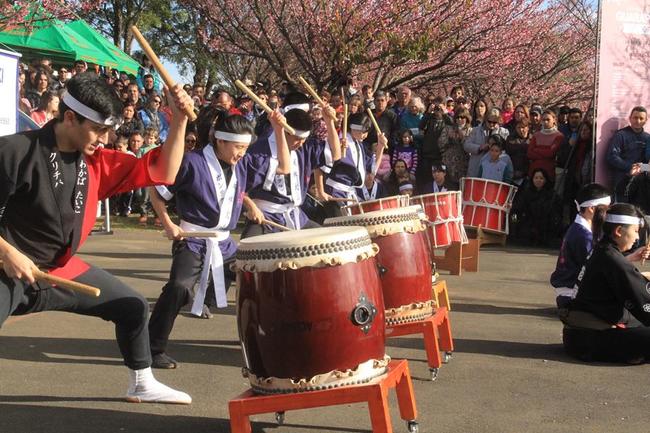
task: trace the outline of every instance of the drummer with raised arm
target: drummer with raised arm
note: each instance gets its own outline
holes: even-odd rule
[[[377,161],[381,160],[385,148],[388,142],[383,134],[379,135],[375,153],[371,155],[366,152],[363,141],[367,138],[372,122],[366,113],[355,113],[350,116],[348,122],[350,131],[342,140],[342,147],[346,148],[346,152],[338,162],[325,149],[325,162],[316,173],[316,182],[319,198],[326,202],[325,211],[329,217],[341,216],[341,207],[349,202],[359,201],[355,191],[366,183],[370,184],[374,180]]]

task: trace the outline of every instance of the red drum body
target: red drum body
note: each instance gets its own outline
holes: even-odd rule
[[[360,202],[345,206],[342,209],[343,214],[348,215],[356,215],[379,210],[398,208],[408,206],[408,196],[402,195],[396,195],[398,196],[387,197],[379,199]]]
[[[463,202],[463,217],[465,225],[474,228],[481,226],[483,230],[505,234],[509,234],[509,228],[508,217],[514,196],[517,189],[515,186],[501,182],[478,178],[461,178]]]
[[[425,226],[421,221],[416,207],[378,211],[357,215],[327,219],[324,224],[328,226],[364,226],[368,231],[372,239],[379,247],[377,258],[380,271],[387,325],[423,320],[433,314],[432,291],[432,272],[429,248],[425,235]]]
[[[323,228],[259,236],[242,240],[236,263],[239,281],[237,313],[238,325],[249,377],[254,390],[264,394],[316,390],[339,386],[361,384],[384,373],[388,360],[385,353],[384,306],[375,256],[376,249],[365,231],[357,227],[344,230]]]
[[[463,223],[463,219],[461,215],[461,195],[459,191],[448,191],[450,192],[435,193],[410,197],[410,205],[420,205],[428,219],[427,232],[431,248],[444,248],[450,246],[453,241],[467,243],[466,235],[464,237]]]

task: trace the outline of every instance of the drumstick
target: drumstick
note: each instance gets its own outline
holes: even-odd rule
[[[353,202],[357,201],[358,204],[358,200],[348,198],[334,197],[330,197],[328,201],[341,202]]]
[[[266,219],[262,219],[262,224],[270,225],[271,226],[279,229],[283,231],[293,231],[293,229]]]
[[[316,203],[322,207],[324,207],[324,206],[321,201],[320,201],[310,194],[308,193],[306,193],[306,195],[316,202]]]
[[[239,80],[235,80],[235,85],[241,90],[245,93],[256,103],[261,107],[262,107],[267,114],[271,114],[274,110],[272,109],[262,100],[247,86]],[[296,131],[283,120],[281,124],[286,131],[291,135],[295,135]]]
[[[347,132],[348,110],[348,104],[344,104],[344,110],[342,124],[342,137],[344,141],[341,145],[341,157],[345,157],[344,156],[346,152],[347,142]]]
[[[322,99],[317,93],[302,76],[299,76],[298,79],[303,86],[316,102],[320,105],[324,107],[326,104]]]
[[[165,68],[147,41],[135,25],[130,27],[131,32],[136,39],[147,56],[151,61],[155,68],[159,73],[166,86],[171,89],[176,84],[172,77]],[[187,106],[184,110],[190,121],[196,120],[196,115],[191,107]]]
[[[69,289],[89,296],[98,297],[101,293],[100,289],[95,287],[74,281],[53,275],[47,273],[42,271],[35,266],[32,270],[35,280],[42,280],[50,283],[55,284],[59,287]],[[0,260],[0,266],[3,266],[3,262]]]
[[[378,137],[383,134],[372,112],[370,108],[367,108],[367,112],[375,129],[377,137]],[[385,149],[389,147],[387,145],[383,147],[385,148]]]

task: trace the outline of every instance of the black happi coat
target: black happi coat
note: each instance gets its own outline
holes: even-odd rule
[[[140,188],[157,183],[149,169],[150,164],[158,157],[160,150],[156,148],[140,159],[128,154],[100,148],[91,156],[82,156],[79,152],[75,166],[75,177],[71,180],[63,176],[63,161],[56,145],[53,120],[38,130],[8,136],[0,137],[0,236],[34,261],[36,265],[62,277],[73,278],[88,269],[88,264],[73,256],[89,234],[95,222],[98,201],[118,193]],[[63,184],[70,181],[74,182],[74,186]]]

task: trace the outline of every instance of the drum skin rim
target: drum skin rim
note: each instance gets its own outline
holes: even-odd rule
[[[261,394],[272,394],[314,391],[345,386],[360,385],[368,382],[373,379],[386,373],[388,365],[392,359],[385,354],[382,360],[372,359],[366,361],[360,364],[355,368],[343,371],[337,370],[318,374],[310,378],[301,378],[297,380],[291,378],[261,377],[255,376],[251,371],[244,367],[242,371],[244,376],[248,378],[254,391]]]

